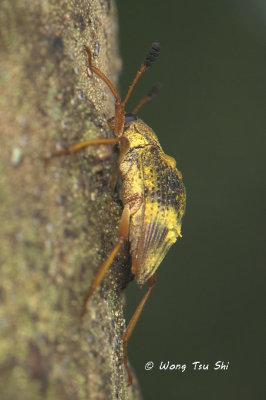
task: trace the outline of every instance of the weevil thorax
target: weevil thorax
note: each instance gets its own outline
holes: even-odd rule
[[[135,116],[126,116],[123,136],[128,140],[129,146],[125,151],[121,151],[119,166],[122,182],[122,200],[125,207],[126,203],[130,208],[131,213],[129,237],[132,259],[132,271],[137,281],[140,285],[144,283],[153,275],[170,247],[181,234],[181,222],[185,209],[185,190],[182,180],[182,174],[177,170],[175,160],[163,152],[156,135],[151,128]]]
[[[127,138],[130,144],[130,149],[139,148],[143,147],[147,145],[153,145],[158,146],[161,148],[160,144],[156,135],[151,128],[140,119],[133,114],[126,114],[125,121],[125,126],[123,136]]]

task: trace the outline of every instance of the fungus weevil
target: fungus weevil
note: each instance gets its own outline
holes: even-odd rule
[[[155,85],[148,94],[144,97],[130,114],[125,114],[124,108],[138,80],[159,56],[160,48],[159,43],[153,43],[151,49],[136,75],[123,102],[111,82],[99,69],[92,65],[91,50],[85,47],[88,58],[88,76],[95,74],[106,83],[115,98],[115,116],[108,120],[109,127],[113,130],[115,137],[84,141],[73,145],[52,155],[52,157],[67,154],[71,154],[87,146],[111,143],[120,143],[119,171],[122,181],[122,196],[123,208],[118,235],[117,243],[105,261],[99,269],[85,297],[81,316],[85,315],[89,298],[100,284],[122,245],[124,241],[129,240],[132,259],[132,272],[138,284],[142,285],[148,281],[149,287],[132,317],[123,336],[124,364],[128,374],[129,384],[132,384],[132,377],[127,363],[126,344],[134,328],[155,283],[155,272],[172,244],[181,236],[181,222],[185,209],[186,196],[181,173],[177,170],[175,160],[163,152],[157,137],[150,127],[137,117],[136,114],[140,107],[154,96],[159,91],[159,84]]]

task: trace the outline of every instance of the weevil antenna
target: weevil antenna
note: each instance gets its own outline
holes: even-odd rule
[[[132,83],[129,88],[125,98],[122,104],[125,108],[125,105],[129,99],[133,90],[140,78],[149,67],[155,62],[158,57],[160,53],[160,44],[156,42],[154,42],[150,50],[145,59],[143,64],[141,64],[140,68],[137,73]]]
[[[149,91],[146,95],[146,96],[142,98],[134,109],[133,108],[132,114],[137,114],[137,113],[144,104],[149,101],[153,98],[158,95],[159,92],[162,88],[162,84],[158,82],[149,90]]]

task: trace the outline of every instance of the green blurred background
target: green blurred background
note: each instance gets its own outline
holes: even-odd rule
[[[139,115],[157,134],[166,153],[176,158],[178,168],[182,171],[187,191],[187,208],[183,223],[183,239],[173,246],[158,270],[156,286],[128,346],[129,359],[139,379],[144,399],[262,399],[265,372],[262,368],[262,306],[265,283],[263,272],[263,221],[265,210],[263,173],[265,144],[264,136],[265,130],[265,37],[266,4],[264,0],[182,1],[157,1],[153,0],[131,1],[117,0],[120,25],[120,41],[123,67],[120,89],[124,93],[153,41],[160,41],[162,49],[160,59],[144,76],[127,108],[128,113],[156,80],[162,81],[164,87],[159,96],[142,109]],[[131,316],[144,291],[133,282],[127,289],[127,319]],[[159,370],[160,361],[187,364],[186,372]],[[209,365],[209,371],[193,371],[191,364],[195,360]],[[213,371],[213,364],[219,360],[230,363],[227,371]],[[145,364],[152,360],[156,366],[150,371],[145,371]]]

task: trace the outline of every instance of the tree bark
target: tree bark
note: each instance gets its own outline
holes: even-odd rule
[[[114,184],[117,173],[117,151],[113,145],[104,145],[88,148],[74,155],[55,158],[46,167],[43,158],[60,146],[64,147],[76,142],[92,138],[113,136],[105,120],[114,113],[114,101],[107,88],[95,75],[88,79],[86,68],[88,62],[82,46],[89,45],[93,54],[93,62],[116,84],[120,67],[117,48],[117,24],[114,3],[107,0],[66,0],[56,1],[20,0],[2,0],[0,4],[0,115],[1,147],[0,170],[0,263],[1,267],[0,290],[0,329],[1,333],[0,352],[0,399],[36,400],[41,399],[139,399],[136,387],[128,388],[122,358],[122,336],[125,325],[122,308],[121,291],[130,279],[128,245],[124,247],[103,284],[90,300],[87,315],[81,320],[80,315],[83,297],[95,272],[115,243],[121,210],[121,205]]]

